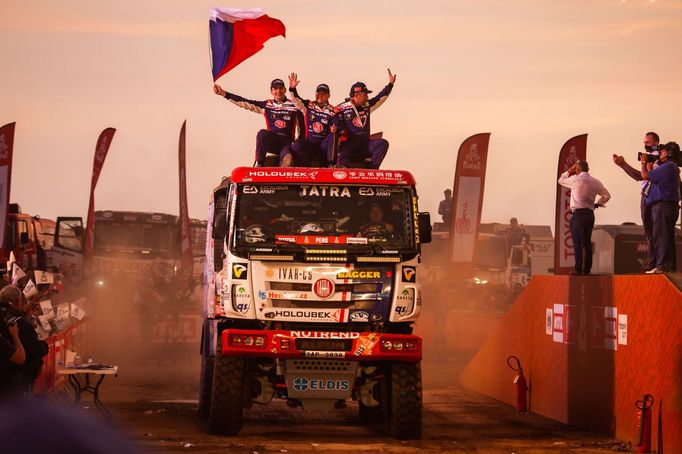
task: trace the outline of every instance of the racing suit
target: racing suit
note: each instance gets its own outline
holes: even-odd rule
[[[342,142],[339,149],[337,164],[341,166],[348,167],[352,163],[362,159],[371,158],[371,168],[378,169],[388,150],[390,144],[384,139],[370,139],[370,114],[383,104],[392,91],[393,84],[389,82],[376,96],[372,98],[363,106],[358,107],[353,105],[351,101],[347,101],[337,107],[337,115],[334,122],[342,133]]]
[[[259,131],[256,138],[256,160],[259,166],[263,166],[268,152],[278,155],[281,163],[284,157],[291,154],[291,145],[294,138],[296,129],[300,127],[300,116],[296,105],[293,101],[286,98],[281,102],[271,99],[264,101],[257,101],[249,100],[231,93],[226,93],[225,98],[240,107],[253,112],[264,115],[266,123],[266,128]]]
[[[328,103],[323,106],[314,101],[306,100],[302,99],[299,95],[296,88],[289,88],[296,104],[300,111],[304,114],[305,122],[305,137],[301,137],[293,143],[292,148],[295,164],[302,166],[310,166],[313,161],[319,162],[321,166],[326,167],[333,159],[333,148],[335,135],[330,132],[330,126],[334,123],[335,107]]]

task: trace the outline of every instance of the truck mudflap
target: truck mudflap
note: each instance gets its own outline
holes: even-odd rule
[[[386,361],[419,362],[422,358],[422,340],[419,336],[411,335],[370,332],[339,332],[317,331],[227,329],[222,332],[222,355],[265,357],[288,359],[332,359],[356,361]]]

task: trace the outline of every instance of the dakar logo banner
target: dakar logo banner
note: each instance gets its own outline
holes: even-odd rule
[[[555,274],[568,274],[574,265],[574,256],[573,245],[570,233],[569,224],[571,215],[570,206],[570,197],[571,189],[560,186],[557,182],[555,216],[555,257],[554,262]],[[565,172],[579,160],[586,160],[586,154],[587,134],[583,134],[570,139],[565,143],[560,152],[558,161],[557,180],[561,174]]]
[[[5,233],[10,196],[12,164],[13,148],[15,127],[15,123],[11,123],[0,127],[0,238],[5,239]],[[6,255],[5,251],[0,250],[0,253]],[[0,249],[2,249],[2,242],[0,242]]]
[[[453,223],[451,227],[451,261],[458,263],[462,262],[469,263],[473,261],[475,246],[479,228],[481,216],[488,148],[490,133],[483,133],[472,136],[464,141],[459,148],[455,175],[453,195]]]

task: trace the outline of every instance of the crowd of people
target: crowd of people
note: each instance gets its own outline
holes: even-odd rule
[[[289,89],[293,99],[287,98],[285,84],[282,79],[274,79],[269,86],[273,98],[263,101],[250,100],[226,91],[220,85],[214,84],[214,93],[249,111],[265,116],[266,128],[257,132],[255,160],[257,166],[265,166],[269,156],[274,156],[277,164],[283,167],[361,167],[378,169],[390,146],[387,140],[370,136],[370,115],[384,103],[392,91],[397,77],[388,69],[388,83],[376,96],[369,98],[371,91],[363,82],[356,82],[351,86],[348,98],[337,106],[330,104],[330,87],[323,83],[317,86],[314,100],[303,99],[297,89],[299,82],[298,75],[292,72],[289,78]]]
[[[60,302],[63,287],[58,273],[49,273],[49,282],[33,284],[45,276],[42,271],[29,271],[25,273],[14,264],[9,267],[10,272],[3,272],[0,278],[0,398],[31,395],[36,381],[42,368],[44,358],[48,352],[48,345],[43,339],[52,332],[61,329],[54,322],[54,304]],[[39,317],[44,316],[48,304],[52,316],[48,323],[54,323],[48,330],[42,326]]]

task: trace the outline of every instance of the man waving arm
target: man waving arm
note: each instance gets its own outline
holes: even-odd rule
[[[249,100],[240,96],[227,92],[223,88],[216,84],[215,83],[213,89],[215,94],[223,97],[230,101],[236,105],[247,110],[260,114],[262,114],[265,106],[265,101],[257,101]]]
[[[389,67],[388,72],[388,76],[389,82],[376,96],[372,98],[368,101],[370,109],[370,113],[375,111],[377,109],[383,104],[390,94],[396,81],[397,75],[393,75]]]

